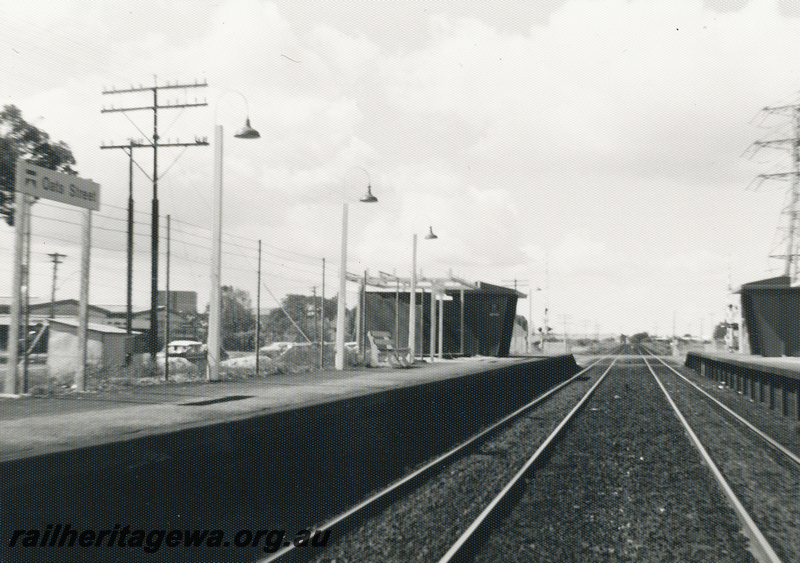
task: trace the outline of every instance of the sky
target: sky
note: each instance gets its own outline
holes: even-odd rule
[[[247,290],[256,300],[258,240],[263,241],[261,308],[271,308],[286,293],[321,294],[324,267],[326,297],[337,293],[343,200],[349,203],[347,271],[410,275],[413,234],[419,234],[418,263],[424,276],[447,276],[517,287],[531,298],[519,301],[518,312],[540,327],[546,306],[551,327],[576,333],[709,333],[725,316],[730,286],[782,274],[783,263],[769,255],[782,253],[788,183],[757,180],[758,175],[791,169],[787,151],[752,148],[755,141],[792,136],[790,115],[762,109],[799,103],[800,10],[791,1],[658,0],[437,1],[207,0],[176,1],[0,0],[0,103],[19,107],[25,119],[72,147],[79,175],[101,184],[101,208],[93,217],[90,302],[101,305],[125,305],[125,220],[129,181],[127,153],[101,146],[151,138],[153,111],[105,112],[101,109],[152,105],[152,92],[105,95],[104,91],[157,85],[207,83],[207,87],[161,90],[159,104],[207,102],[208,106],[158,111],[161,142],[214,140],[214,124],[223,126],[223,283]],[[170,289],[196,290],[201,308],[208,302],[214,146],[158,149],[161,252],[166,250],[165,215],[171,215]],[[53,251],[68,255],[58,269],[57,298],[78,298],[81,213],[60,204],[41,201],[33,205],[31,297],[50,300]],[[134,150],[135,247],[134,304],[142,310],[149,306],[152,149]],[[13,229],[0,225],[0,295],[10,295]],[[248,116],[262,138],[243,141],[232,136]],[[368,183],[380,202],[358,203]],[[422,239],[430,226],[439,237],[435,242]],[[167,260],[162,256],[161,287]]]

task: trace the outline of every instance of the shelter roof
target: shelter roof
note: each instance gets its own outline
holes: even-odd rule
[[[734,294],[738,294],[749,291],[758,290],[767,290],[782,289],[786,290],[793,289],[800,289],[791,287],[789,276],[779,276],[777,277],[769,278],[746,283],[733,291]]]
[[[482,282],[471,282],[450,273],[447,277],[434,277],[420,276],[417,280],[417,289],[433,289],[446,292],[455,291],[478,292],[492,294],[515,295],[519,298],[525,298],[527,295],[514,289]],[[411,282],[410,277],[402,277],[380,271],[378,276],[348,274],[348,280],[363,283],[366,279],[366,285],[379,290],[394,291],[398,289],[405,292],[410,288]]]

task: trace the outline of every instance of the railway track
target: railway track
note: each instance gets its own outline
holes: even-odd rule
[[[645,350],[648,357],[645,361],[698,449],[737,513],[754,552],[760,561],[800,561],[800,455],[720,401],[664,360]]]
[[[659,357],[645,350],[627,346],[587,367],[571,379],[406,478],[319,527],[340,540],[322,554],[286,547],[263,562],[310,559],[323,563],[331,561],[536,561],[751,561],[776,563],[800,560],[795,506],[800,506],[800,475],[797,455],[715,399]],[[747,494],[748,476],[731,478],[729,469],[747,466],[749,459],[766,455],[760,450],[750,452],[748,459],[725,453],[731,442],[730,420],[781,459],[769,467],[782,486],[767,488],[772,502],[763,503],[764,495]],[[710,413],[726,419],[728,425],[709,422]],[[738,451],[753,447],[751,441],[745,446],[735,440]],[[469,504],[457,497],[471,495]]]
[[[371,496],[339,515],[317,526],[321,530],[331,531],[330,538],[343,538],[339,543],[339,549],[352,552],[359,542],[357,538],[349,541],[349,537],[363,537],[363,533],[356,528],[385,511],[391,510],[392,503],[405,499],[422,483],[435,479],[436,475],[448,471],[460,471],[454,465],[469,465],[468,457],[503,457],[502,452],[491,443],[493,439],[504,432],[514,432],[514,425],[533,412],[540,413],[543,407],[563,410],[574,404],[574,400],[567,395],[577,393],[582,396],[586,388],[591,386],[595,371],[609,356],[598,359],[566,381],[552,388],[535,399],[469,439],[398,481]],[[321,555],[308,548],[299,548],[289,545],[265,558],[260,563],[309,560],[324,561],[337,560],[370,560],[346,554],[343,558],[329,554],[338,548],[334,545]],[[532,417],[542,425],[546,425],[550,418],[544,415]],[[425,546],[419,545],[419,549],[425,551]],[[388,561],[392,559],[384,557],[379,559]],[[430,560],[426,556],[419,560]],[[356,529],[347,536],[348,531]]]
[[[703,396],[720,410],[746,427],[759,438],[765,442],[773,449],[787,458],[800,470],[800,455],[780,443],[766,432],[760,429],[755,425],[739,414],[733,409],[723,403],[704,390],[698,385],[668,363],[645,348],[645,353],[653,359],[669,370]]]
[[[734,510],[741,527],[741,533],[749,540],[744,544],[739,543],[740,548],[746,546],[749,553],[734,553],[729,546],[712,544],[712,534],[707,534],[707,539],[700,540],[698,514],[693,514],[689,521],[678,525],[663,524],[675,531],[693,532],[691,536],[687,533],[682,546],[681,538],[673,538],[673,545],[648,545],[639,533],[639,539],[625,538],[630,545],[618,542],[602,545],[587,546],[575,553],[561,551],[558,555],[560,560],[627,560],[632,559],[650,561],[674,560],[679,561],[687,560],[718,561],[722,560],[741,561],[748,557],[760,562],[796,561],[798,556],[796,549],[797,529],[792,529],[791,522],[797,522],[796,518],[781,519],[769,518],[768,509],[753,506],[758,495],[749,495],[745,504],[737,495],[734,489],[741,489],[743,484],[740,478],[733,486],[714,460],[717,456],[710,454],[704,442],[709,433],[705,431],[703,441],[694,430],[682,411],[686,404],[679,407],[665,384],[650,364],[656,362],[687,383],[692,384],[682,374],[652,354],[643,351],[641,358],[643,363],[663,394],[671,410],[679,421],[705,466],[724,497],[724,502]],[[518,533],[532,519],[536,520],[536,511],[523,509],[509,518],[500,539],[479,554],[477,561],[501,560],[505,561],[526,560],[535,561],[552,559],[552,553],[539,558],[529,552],[524,559],[517,559],[512,552],[523,545]],[[758,436],[761,441],[778,452],[792,463],[795,463],[793,454],[770,437],[720,403],[716,406],[725,408],[729,416]],[[797,491],[797,482],[789,483],[780,494],[774,494],[770,508],[774,508],[775,504],[785,504],[787,508],[798,505],[793,503],[792,490]],[[456,545],[442,561],[458,561],[473,560],[470,550],[459,550]],[[709,413],[708,402],[694,404],[693,419],[702,425],[704,421],[703,414]],[[730,432],[717,436],[717,444],[723,444],[729,440]],[[651,532],[648,538],[663,542],[665,538],[659,538]],[[663,503],[667,506],[657,508],[660,512],[667,513],[669,509],[668,503]],[[727,458],[734,465],[742,465],[742,460]],[[665,455],[676,455],[677,451],[673,446]],[[719,403],[703,391],[704,398]],[[751,516],[751,506],[757,510],[756,517]],[[718,511],[722,507],[719,497],[716,501]],[[615,529],[607,529],[607,534],[614,535]],[[635,468],[634,464],[628,466],[628,474]],[[627,527],[630,523],[623,523],[617,529]],[[626,519],[611,519],[618,524]],[[486,530],[481,535],[488,536],[492,531]],[[547,487],[537,482],[534,487]],[[717,455],[726,448],[717,448]],[[491,521],[492,517],[488,514],[485,521]],[[583,507],[591,513],[592,507]],[[659,413],[653,412],[652,416],[657,417]],[[646,380],[642,379],[643,389]],[[688,519],[679,517],[678,521]],[[646,461],[643,455],[640,461]],[[468,541],[462,538],[461,543]],[[594,552],[587,550],[589,546]],[[632,548],[625,552],[626,547]],[[709,480],[706,474],[705,481]]]

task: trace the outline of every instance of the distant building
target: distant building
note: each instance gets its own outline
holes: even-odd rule
[[[516,290],[483,282],[472,284],[457,282],[454,287],[442,287],[443,301],[442,354],[447,357],[475,355],[505,357],[509,355],[516,314],[517,299],[526,296]],[[363,309],[364,327],[362,335],[369,331],[387,331],[392,334],[396,343],[403,347],[408,343],[409,298],[408,291],[367,291]],[[422,288],[416,298],[417,309],[416,350],[417,355],[430,355],[430,320],[431,297],[430,286],[423,294]],[[434,352],[438,352],[438,323],[437,319],[437,339]]]
[[[184,314],[197,315],[197,292],[193,291],[175,291],[171,290],[169,293],[169,310]],[[166,307],[166,291],[158,291],[157,296],[157,307]]]
[[[79,302],[74,299],[66,299],[53,302],[30,304],[28,310],[30,328],[46,322],[51,318],[57,321],[67,321],[76,320],[78,316]],[[171,308],[170,315],[169,340],[197,340],[201,330],[201,319],[196,312],[184,312]],[[89,304],[88,309],[88,321],[92,323],[111,326],[125,330],[127,313],[125,306],[99,306]],[[150,328],[149,309],[132,312],[132,330],[140,333],[139,338],[146,339],[146,335]],[[8,329],[10,322],[10,304],[0,304],[0,350],[7,350]],[[159,306],[157,313],[159,342],[165,342],[166,316],[164,306]],[[193,302],[191,296],[180,296],[182,306],[192,307],[196,300],[196,294]],[[47,338],[42,341],[42,353],[47,351]],[[189,294],[195,292],[175,292],[181,294]],[[137,343],[133,348],[139,350]]]
[[[46,322],[50,317],[59,320],[77,319],[79,303],[76,299],[66,299],[53,302],[30,304],[28,313],[29,319],[29,327],[34,327]],[[0,350],[8,351],[8,331],[10,323],[10,304],[0,304]],[[113,314],[106,308],[93,305],[88,306],[88,319],[90,323],[111,324],[109,320]],[[43,339],[42,348],[36,352],[47,352],[47,339]]]
[[[169,316],[169,341],[178,340],[198,340],[199,327],[199,320],[197,314],[185,314],[171,309]],[[150,329],[149,309],[134,314],[132,321],[132,329],[140,331],[146,334]],[[159,306],[157,311],[158,333],[158,342],[164,344],[166,339],[166,312],[164,306]]]
[[[88,326],[87,345],[87,368],[104,375],[112,374],[127,365],[126,360],[133,351],[132,346],[133,340],[128,337],[125,330],[105,324],[90,322]],[[49,329],[49,350],[47,361],[50,376],[64,383],[72,383],[80,361],[78,354],[78,322],[74,320],[52,320]]]

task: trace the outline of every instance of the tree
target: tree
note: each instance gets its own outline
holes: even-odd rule
[[[14,210],[16,161],[21,156],[33,164],[64,173],[73,174],[77,173],[73,168],[76,162],[69,146],[64,141],[52,142],[48,134],[25,121],[20,110],[15,105],[6,105],[0,113],[0,214],[10,226],[14,224]]]
[[[249,294],[246,290],[239,289],[232,286],[221,286],[221,293],[222,304],[221,315],[221,319],[222,325],[221,329],[224,334],[231,334],[249,331],[255,327],[255,320],[253,312],[252,303]]]
[[[248,350],[253,348],[255,328],[255,317],[249,293],[245,290],[223,285],[221,289],[221,336],[223,350]],[[206,317],[209,313],[210,305],[206,306]]]
[[[281,302],[281,307],[272,310],[267,314],[262,331],[268,341],[305,341],[304,335],[312,340],[318,337],[319,311],[315,312],[313,296],[289,294]],[[336,298],[325,299],[324,307],[325,313],[323,326],[325,331],[324,339],[329,340],[329,327],[335,318],[336,310]],[[321,303],[321,298],[317,297],[317,308]],[[299,327],[303,334],[298,331]]]

